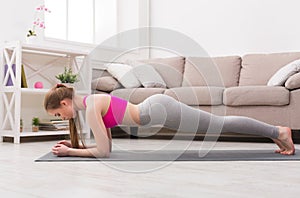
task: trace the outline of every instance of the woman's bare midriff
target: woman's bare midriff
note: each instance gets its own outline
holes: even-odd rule
[[[137,105],[132,104],[129,102],[128,101],[127,105],[123,120],[122,121],[121,125],[139,125],[140,121],[139,114],[139,109]],[[97,94],[99,95],[95,95],[95,97],[99,97],[99,101],[101,101],[100,105],[99,103],[101,109],[101,113],[102,117],[106,114],[109,108],[111,99],[110,95],[104,94]]]
[[[139,109],[137,105],[132,104],[128,102],[124,117],[122,123],[122,125],[139,125],[140,123]]]

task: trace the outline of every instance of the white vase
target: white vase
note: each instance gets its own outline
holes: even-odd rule
[[[29,44],[33,44],[37,43],[38,38],[36,37],[38,36],[28,36],[30,37],[26,37],[26,43]]]
[[[75,88],[75,84],[73,83],[60,83],[68,87]]]

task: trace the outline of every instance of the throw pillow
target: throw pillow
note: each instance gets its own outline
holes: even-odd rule
[[[152,66],[148,64],[135,62],[134,65],[135,66],[133,70],[135,75],[141,84],[146,88],[166,88],[166,84],[160,75]]]
[[[285,87],[288,89],[295,89],[300,88],[300,73],[297,73],[295,74],[288,78],[288,79],[285,83]]]
[[[111,63],[106,65],[107,67],[107,71],[114,77],[126,88],[136,88],[141,86],[141,84],[134,74],[130,65],[119,63]]]
[[[93,80],[92,81],[91,86],[93,90],[97,90],[106,92],[110,92],[121,87],[121,84],[115,79],[111,76],[103,76],[105,77],[100,77]]]
[[[272,76],[268,82],[267,86],[280,86],[284,85],[284,84],[289,77],[300,71],[300,59],[298,59],[288,64],[280,69]]]

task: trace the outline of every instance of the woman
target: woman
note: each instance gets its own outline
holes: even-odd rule
[[[58,84],[45,95],[44,106],[46,111],[51,115],[60,117],[64,120],[69,120],[71,142],[65,141],[58,142],[52,149],[53,154],[60,156],[109,157],[111,150],[111,135],[110,128],[120,124],[124,125],[135,126],[155,125],[159,124],[171,129],[187,132],[209,131],[209,126],[220,126],[221,132],[232,132],[259,135],[271,138],[279,147],[275,152],[285,155],[293,155],[295,150],[291,136],[291,129],[287,127],[275,126],[270,125],[250,118],[238,116],[217,116],[198,109],[193,108],[181,103],[170,97],[160,94],[154,95],[137,105],[132,104],[122,99],[106,94],[98,94],[87,96],[82,96],[74,94],[73,88]],[[74,119],[79,117],[75,115],[78,110],[86,110],[86,120],[93,133],[96,142],[96,146],[90,147],[86,147],[82,141],[81,146],[78,142],[78,138],[77,128]]]

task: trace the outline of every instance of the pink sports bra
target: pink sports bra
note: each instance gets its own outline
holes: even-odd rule
[[[121,124],[122,120],[123,120],[127,105],[128,102],[125,100],[111,95],[111,99],[109,107],[106,114],[102,117],[104,123],[106,127],[107,128],[111,128],[119,124]],[[85,96],[83,100],[83,103],[86,108],[86,98],[89,96]]]

